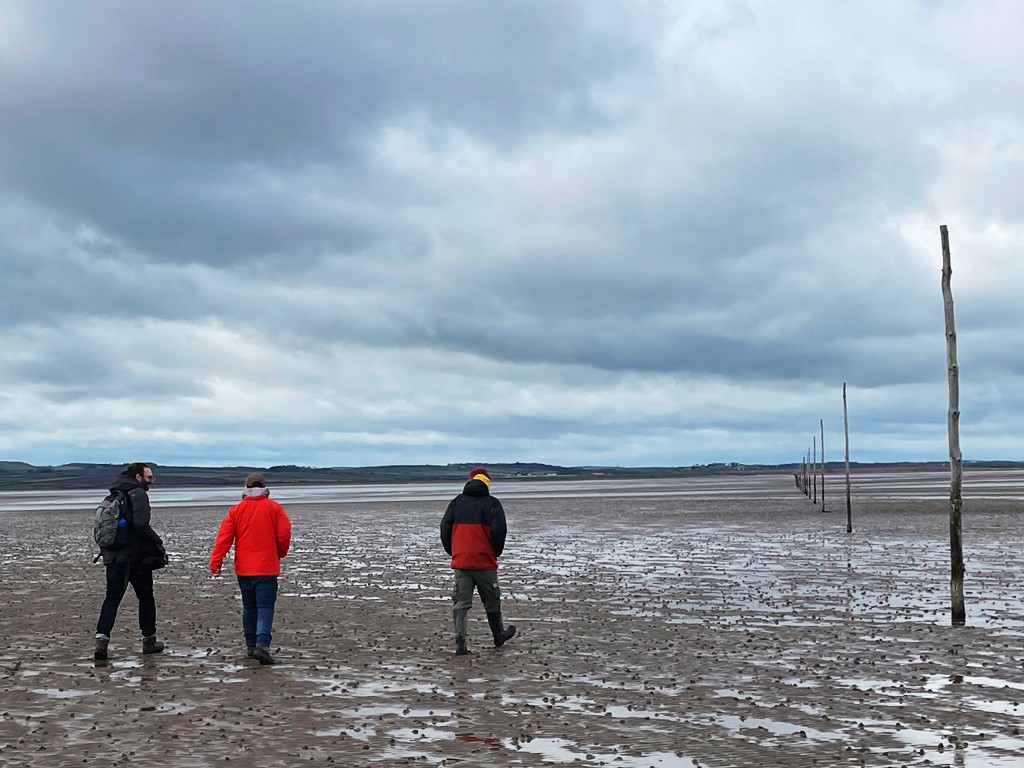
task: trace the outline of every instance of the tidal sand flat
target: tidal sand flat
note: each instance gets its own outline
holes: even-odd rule
[[[294,542],[282,579],[273,646],[281,664],[265,668],[245,659],[234,578],[211,579],[205,567],[217,524],[237,491],[154,492],[154,525],[164,536],[173,561],[155,578],[163,655],[142,656],[134,595],[124,597],[107,664],[91,661],[92,637],[103,592],[103,567],[91,564],[89,494],[0,494],[4,596],[0,624],[0,766],[148,765],[153,766],[291,765],[602,766],[1021,766],[1024,759],[1024,603],[1020,587],[1024,526],[1019,477],[967,485],[964,517],[968,628],[949,627],[948,507],[941,484],[911,476],[857,483],[853,535],[845,532],[845,500],[834,477],[827,515],[798,492],[790,475],[768,475],[721,482],[494,485],[508,512],[510,535],[501,566],[504,614],[521,632],[508,646],[494,650],[478,601],[470,616],[470,657],[453,657],[448,563],[436,531],[446,501],[457,487],[307,491],[274,489],[294,521]]]

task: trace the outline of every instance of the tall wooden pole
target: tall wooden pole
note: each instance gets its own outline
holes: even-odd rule
[[[821,511],[822,513],[826,512],[825,503],[825,457],[824,442],[823,419],[820,419],[821,445]]]
[[[812,502],[817,505],[817,436],[812,436],[812,454],[811,469],[812,479],[813,497]]]
[[[852,533],[852,517],[851,494],[850,468],[849,453],[849,436],[847,406],[846,384],[844,381],[843,386],[844,436],[845,434],[845,457],[846,491],[847,527],[847,533]]]
[[[808,466],[810,454],[810,450],[808,449],[805,454],[803,465],[804,487],[804,495],[810,498],[810,479],[808,471]]]
[[[959,443],[959,389],[956,338],[951,282],[951,260],[947,227],[943,224],[940,228],[943,261],[942,278],[942,291],[944,300],[949,402],[947,423],[951,472],[949,529],[950,533],[951,575],[951,610],[953,626],[964,626],[966,622],[964,591],[964,567],[962,540],[962,459]]]

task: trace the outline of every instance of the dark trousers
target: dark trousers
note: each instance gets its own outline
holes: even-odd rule
[[[106,593],[95,632],[109,637],[113,628],[120,603],[130,582],[139,603],[139,627],[144,637],[156,635],[156,606],[153,587],[153,571],[149,566],[137,563],[114,563],[106,565]]]
[[[452,595],[453,601],[453,611],[467,610],[471,609],[474,590],[478,591],[486,613],[491,614],[500,612],[501,608],[497,571],[493,570],[484,571],[454,569],[455,581]]]
[[[242,619],[243,629],[246,645],[250,647],[255,646],[269,647],[272,639],[272,627],[278,588],[278,576],[242,576],[237,576],[243,605]]]

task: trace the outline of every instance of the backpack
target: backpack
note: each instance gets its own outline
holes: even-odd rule
[[[101,549],[110,550],[118,550],[123,548],[131,542],[128,530],[128,520],[130,513],[130,501],[125,493],[118,491],[113,491],[95,508],[93,531],[93,538],[95,542]]]

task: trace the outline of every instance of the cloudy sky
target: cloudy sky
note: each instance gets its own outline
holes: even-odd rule
[[[56,2],[12,0],[0,16],[0,457],[43,464],[147,459],[166,464],[345,465],[509,461],[615,465],[686,465],[719,461],[790,462],[804,456],[824,419],[827,458],[843,459],[842,384],[847,383],[853,460],[947,460],[947,387],[939,224],[950,227],[961,386],[961,442],[965,459],[1020,459],[1024,424],[1024,191],[1024,6],[1018,2],[630,2],[519,0],[504,2]]]

